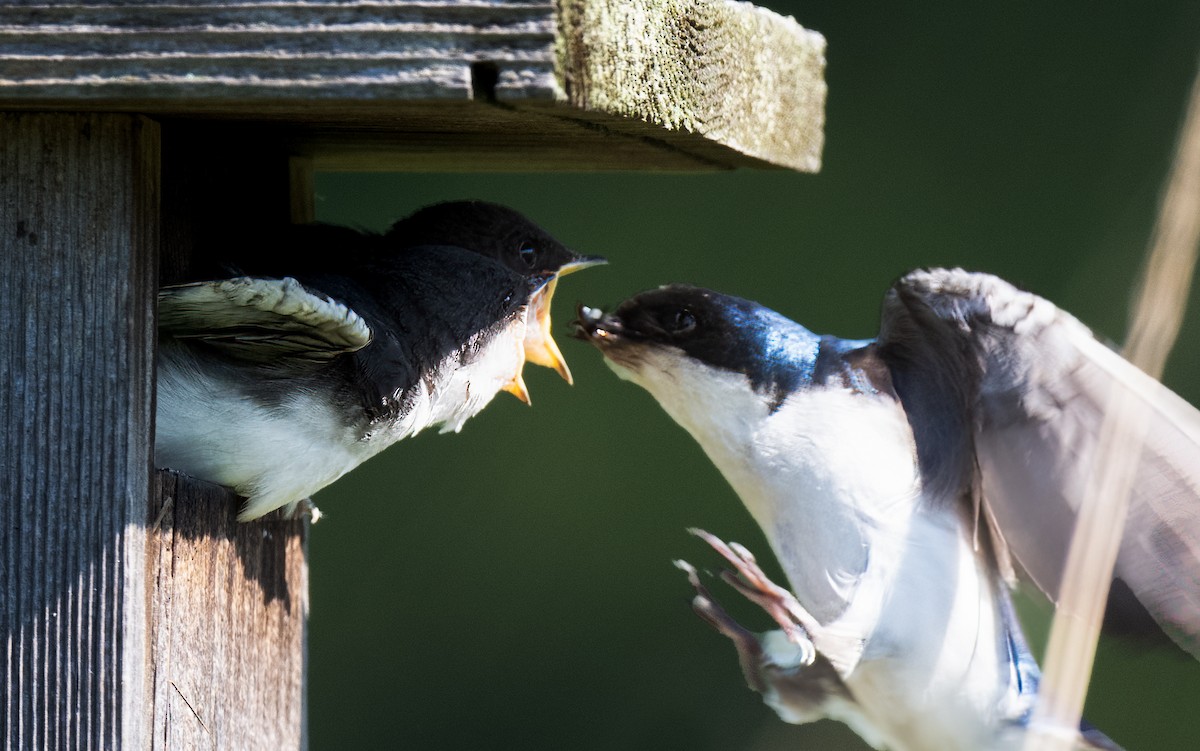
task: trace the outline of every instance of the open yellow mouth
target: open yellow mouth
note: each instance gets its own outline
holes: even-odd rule
[[[523,380],[523,377],[519,367],[518,371],[510,382],[502,388],[503,390],[515,396],[526,405],[530,405],[531,401],[527,387]]]
[[[551,328],[551,302],[558,280],[557,276],[534,294],[530,304],[524,343],[525,358],[536,365],[552,368],[569,384],[573,384],[573,377],[557,344],[553,338]]]
[[[526,317],[526,328],[523,346],[524,360],[542,366],[554,369],[569,384],[573,384],[573,377],[562,353],[552,336],[551,325],[551,308],[552,300],[559,278],[582,269],[605,263],[604,259],[592,257],[565,264],[553,278],[531,296]],[[504,389],[528,404],[529,396],[520,368],[514,378]]]
[[[562,266],[554,278],[532,296],[525,338],[525,355],[528,362],[555,369],[566,382],[573,385],[573,378],[562,354],[551,333],[551,302],[558,280],[562,277],[590,267],[607,263],[606,259],[599,257],[585,257]]]

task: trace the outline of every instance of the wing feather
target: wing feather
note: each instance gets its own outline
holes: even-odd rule
[[[365,347],[372,339],[372,329],[354,310],[328,296],[308,289],[293,278],[271,279],[252,277],[235,278],[163,287],[159,293],[159,330],[178,339],[201,341],[237,359],[253,362],[268,362],[283,358],[320,363]]]
[[[933,270],[910,273],[893,288],[885,302],[880,344],[885,353],[890,343],[918,332],[932,340],[957,339],[957,352],[934,354],[923,364],[908,358],[899,365],[910,379],[922,379],[922,370],[945,372],[941,357],[969,370],[971,436],[983,500],[1013,559],[1051,599],[1056,599],[1077,511],[1087,501],[1087,479],[1096,470],[1098,435],[1114,387],[1135,400],[1150,429],[1142,443],[1133,424],[1120,427],[1129,450],[1140,454],[1116,572],[1164,630],[1184,649],[1200,658],[1200,411],[1102,344],[1076,319],[1042,298],[1019,290],[996,277],[957,270]]]

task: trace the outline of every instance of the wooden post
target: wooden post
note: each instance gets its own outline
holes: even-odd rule
[[[153,732],[146,749],[292,749],[305,747],[306,705],[304,689],[308,603],[307,526],[303,521],[284,519],[277,513],[252,523],[240,524],[234,520],[239,499],[222,488],[160,470],[155,481],[156,517],[152,520],[147,567],[151,597],[150,649],[154,659],[150,701],[137,709]]]
[[[148,686],[148,599],[145,532],[151,462],[153,341],[158,231],[158,125],[139,116],[5,114],[0,116],[0,376],[0,617],[0,678],[4,683],[0,728],[6,748],[139,748],[149,746],[150,726],[142,721]]]
[[[159,126],[136,115],[11,115],[0,117],[0,198],[7,228],[0,246],[0,360],[8,389],[1,389],[0,486],[0,627],[5,694],[0,714],[6,748],[303,748],[307,602],[306,525],[274,515],[259,523],[239,525],[234,520],[238,499],[223,489],[163,472],[151,476],[153,316],[161,216],[164,268],[168,278],[184,273],[207,239],[237,233],[249,223],[285,220],[289,211],[287,154],[209,126],[202,135],[180,126],[166,128],[160,214]]]

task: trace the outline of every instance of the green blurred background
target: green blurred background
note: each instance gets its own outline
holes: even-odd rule
[[[744,687],[732,647],[689,612],[689,586],[670,561],[677,556],[716,569],[717,557],[683,530],[697,524],[769,557],[766,545],[739,502],[692,441],[642,391],[613,377],[590,346],[565,338],[575,301],[607,306],[642,288],[683,280],[757,299],[818,331],[862,338],[874,334],[881,295],[895,277],[916,266],[957,265],[993,272],[1056,301],[1104,335],[1119,342],[1200,47],[1200,3],[1190,2],[925,3],[918,7],[856,2],[762,3],[827,36],[829,96],[823,171],[817,175],[747,171],[707,174],[321,174],[318,179],[319,219],[379,229],[421,205],[450,198],[481,198],[514,205],[581,252],[607,255],[612,265],[571,277],[559,287],[555,329],[577,379],[572,389],[547,369],[526,369],[532,409],[503,394],[458,435],[424,434],[397,446],[316,496],[325,516],[311,538],[310,731],[312,748],[501,749],[863,749],[839,724],[787,726]],[[1200,665],[1175,653],[1146,653],[1104,643],[1087,712],[1094,722],[1131,749],[1195,749],[1200,735]],[[1165,380],[1193,403],[1200,403],[1200,296],[1195,296]],[[746,623],[764,629],[769,622],[721,585],[713,589]],[[1035,643],[1045,638],[1042,623],[1029,627]]]

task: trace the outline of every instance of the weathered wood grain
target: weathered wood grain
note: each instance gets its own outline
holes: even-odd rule
[[[558,78],[569,101],[581,109],[655,123],[672,132],[696,133],[747,155],[804,171],[819,171],[826,91],[824,77],[825,38],[784,17],[748,3],[702,0],[565,0],[561,2]]]
[[[0,417],[0,688],[0,737],[5,748],[137,748],[148,744],[149,725],[142,724],[148,651],[145,531],[151,462],[153,329],[158,241],[158,126],[137,116],[5,114],[0,116]]]
[[[142,714],[152,729],[152,749],[296,749],[304,746],[306,631],[308,587],[306,559],[307,523],[281,517],[278,512],[246,525],[234,520],[240,499],[220,487],[161,470],[155,476],[155,505],[148,537],[147,563],[150,573],[150,652],[153,656],[151,691]]]
[[[776,165],[811,171],[819,170],[825,94],[823,37],[773,13],[733,0],[481,0],[470,2],[298,0],[294,2],[70,2],[42,5],[0,0],[0,108],[86,108],[267,123],[323,169],[704,169]]]
[[[262,143],[223,140],[211,129],[165,128],[131,115],[0,115],[0,293],[0,621],[0,746],[20,749],[93,748],[301,748],[304,744],[304,681],[307,578],[304,522],[274,518],[240,526],[234,520],[238,500],[219,488],[151,470],[153,317],[160,235],[167,250],[165,273],[183,273],[190,254],[203,252],[203,238],[238,231],[242,222],[287,217],[287,155]],[[160,139],[166,183],[160,189]]]

